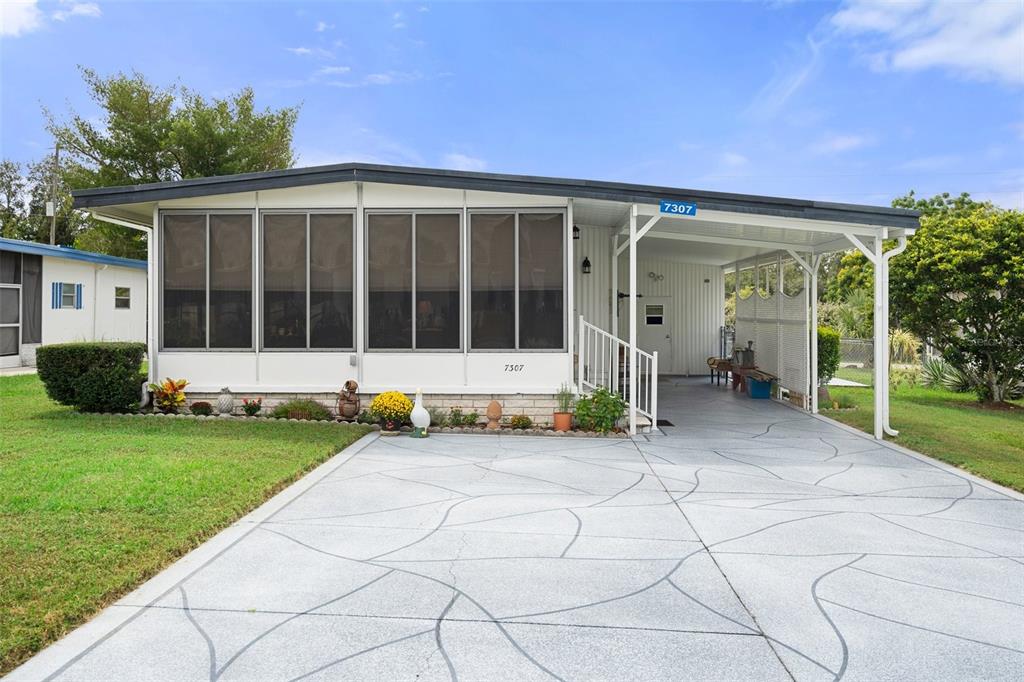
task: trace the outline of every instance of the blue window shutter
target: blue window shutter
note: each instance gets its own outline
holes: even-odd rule
[[[60,309],[60,296],[61,282],[53,282],[51,286],[51,309]]]
[[[82,295],[83,285],[79,283],[75,285],[75,309],[83,309],[83,304]]]

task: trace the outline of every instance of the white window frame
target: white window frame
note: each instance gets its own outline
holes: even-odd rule
[[[159,211],[159,238],[157,242],[157,258],[159,277],[156,306],[158,325],[158,347],[160,352],[204,353],[208,352],[247,353],[255,352],[259,319],[256,296],[258,275],[255,256],[258,236],[256,211],[252,209],[169,209]],[[210,347],[210,215],[251,215],[252,245],[253,252],[251,256],[252,270],[251,300],[252,310],[251,318],[252,326],[250,346],[245,348],[222,348]],[[163,305],[165,280],[164,239],[165,217],[176,215],[201,215],[205,217],[205,323],[205,347],[183,348],[165,347],[164,342],[164,326],[166,322]]]
[[[77,292],[76,283],[60,282],[60,309],[76,309]],[[70,298],[70,305],[66,303],[68,295]],[[70,294],[68,293],[68,287],[70,287]]]
[[[467,308],[463,317],[467,321],[468,353],[519,353],[562,354],[567,352],[569,323],[568,278],[567,251],[570,247],[567,243],[566,232],[567,208],[557,207],[501,208],[468,208],[468,222],[465,230],[469,260],[467,270]],[[514,248],[515,304],[514,347],[501,349],[492,348],[484,349],[477,349],[472,346],[472,326],[468,323],[472,318],[472,216],[479,214],[510,214],[514,214]],[[558,214],[562,216],[562,227],[560,231],[562,246],[560,257],[562,268],[563,317],[562,322],[562,344],[561,348],[539,349],[520,349],[520,307],[519,302],[520,292],[519,227],[519,216],[524,214]]]
[[[123,286],[114,286],[114,310],[131,310],[131,287]],[[118,290],[123,290],[128,293],[119,296]],[[125,301],[127,305],[120,306],[117,304],[121,301]]]
[[[310,352],[354,352],[355,348],[356,336],[359,332],[356,305],[356,255],[357,249],[356,234],[357,226],[355,208],[281,208],[279,209],[261,209],[259,213],[257,237],[259,246],[259,256],[256,275],[259,282],[259,306],[258,315],[253,315],[257,323],[260,352],[274,353],[287,352],[299,353]],[[305,215],[306,271],[305,291],[306,295],[306,346],[299,348],[274,348],[265,346],[263,317],[265,300],[264,289],[264,218],[268,215]],[[310,308],[311,292],[311,215],[350,215],[352,219],[352,345],[344,347],[311,347],[311,340]]]
[[[467,313],[465,298],[467,287],[466,274],[462,265],[463,254],[468,247],[465,243],[466,231],[464,209],[460,207],[454,208],[430,208],[424,209],[406,208],[364,209],[363,234],[364,280],[363,291],[363,321],[367,353],[463,353]],[[458,348],[416,348],[416,298],[417,288],[416,276],[417,246],[416,215],[455,215],[459,221],[459,257],[458,261],[459,279],[459,343]],[[369,331],[369,236],[370,222],[369,218],[374,215],[408,215],[412,217],[411,238],[411,261],[412,331],[411,335],[412,347],[404,348],[374,348],[370,346]]]

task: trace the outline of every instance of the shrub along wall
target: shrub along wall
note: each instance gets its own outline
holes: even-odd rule
[[[143,378],[141,368],[146,344],[131,342],[83,342],[40,346],[36,352],[38,374],[51,400],[89,412],[114,412],[135,409],[138,405]]]

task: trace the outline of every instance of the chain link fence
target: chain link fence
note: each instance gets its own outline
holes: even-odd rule
[[[872,339],[841,338],[840,343],[840,356],[839,369],[835,377],[843,383],[850,382],[861,385],[872,386],[874,377],[873,364],[874,344]]]

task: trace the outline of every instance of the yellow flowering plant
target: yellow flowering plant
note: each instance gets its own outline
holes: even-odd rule
[[[413,405],[407,396],[397,391],[387,391],[376,396],[372,401],[370,407],[371,413],[378,417],[385,427],[389,430],[394,430],[409,420]]]

